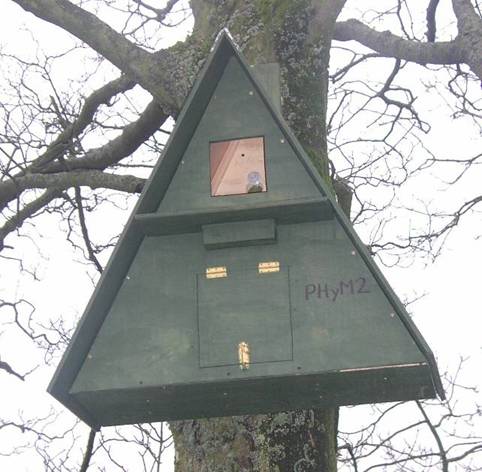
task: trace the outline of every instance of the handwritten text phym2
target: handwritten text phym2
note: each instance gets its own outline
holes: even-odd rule
[[[317,299],[334,302],[341,297],[352,296],[371,293],[370,289],[368,287],[367,279],[364,277],[359,277],[355,279],[342,280],[335,284],[321,283],[312,283],[304,285],[304,297],[306,301]]]

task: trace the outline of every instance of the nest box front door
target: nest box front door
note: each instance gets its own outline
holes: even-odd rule
[[[201,274],[197,277],[200,362],[200,368],[223,366],[238,366],[242,369],[248,369],[254,364],[287,361],[293,361],[293,339],[291,315],[289,274],[287,269],[274,272],[264,272],[262,267],[254,266],[243,270],[234,270],[222,277],[211,278]]]
[[[215,416],[264,413],[291,409],[433,397],[443,393],[432,353],[343,214],[324,182],[253,74],[226,32],[219,38],[187,100],[163,154],[147,184],[89,304],[49,389],[51,393],[92,427],[108,425]]]

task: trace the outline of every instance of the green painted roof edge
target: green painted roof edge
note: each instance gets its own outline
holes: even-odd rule
[[[337,218],[392,305],[431,367],[433,382],[440,397],[444,399],[444,393],[434,356],[432,352],[361,241],[325,183],[289,127],[269,99],[227,31],[223,30],[218,36],[215,43],[184,104],[162,155],[153,170],[127,222],[124,230],[94,291],[73,335],[70,343],[48,387],[49,393],[74,412],[90,426],[99,428],[83,407],[68,393],[88,353],[133,260],[144,236],[134,221],[135,214],[155,212],[177,168],[183,153],[199,122],[229,58],[236,57],[286,138],[292,146],[301,162],[322,194],[328,197]],[[210,77],[218,80],[207,81]]]

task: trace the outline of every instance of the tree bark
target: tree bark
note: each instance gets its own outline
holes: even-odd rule
[[[482,20],[476,11],[470,0],[452,0],[453,9],[457,19],[458,31],[458,36],[461,46],[463,60],[479,78],[482,82]]]
[[[174,422],[171,426],[176,448],[175,465],[176,472],[224,472],[229,471],[252,472],[336,472],[336,437],[337,411],[333,409],[295,411],[269,415],[248,416]]]

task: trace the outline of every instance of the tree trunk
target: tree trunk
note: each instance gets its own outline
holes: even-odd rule
[[[282,113],[322,176],[328,180],[328,163],[326,139],[326,114],[329,52],[335,21],[346,0],[229,0],[221,2],[214,0],[190,0],[196,22],[193,36],[200,42],[210,43],[221,28],[227,26],[250,63],[279,62],[281,74]],[[286,412],[275,414],[173,422],[170,426],[174,437],[176,450],[175,467],[176,472],[254,471],[259,472],[336,472],[336,447],[337,409]]]
[[[309,410],[288,412],[269,415],[230,417],[192,421],[183,421],[172,423],[171,428],[174,436],[176,449],[175,462],[176,472],[249,472],[253,471],[260,472],[336,472],[336,434],[337,412],[334,408],[325,410]]]

